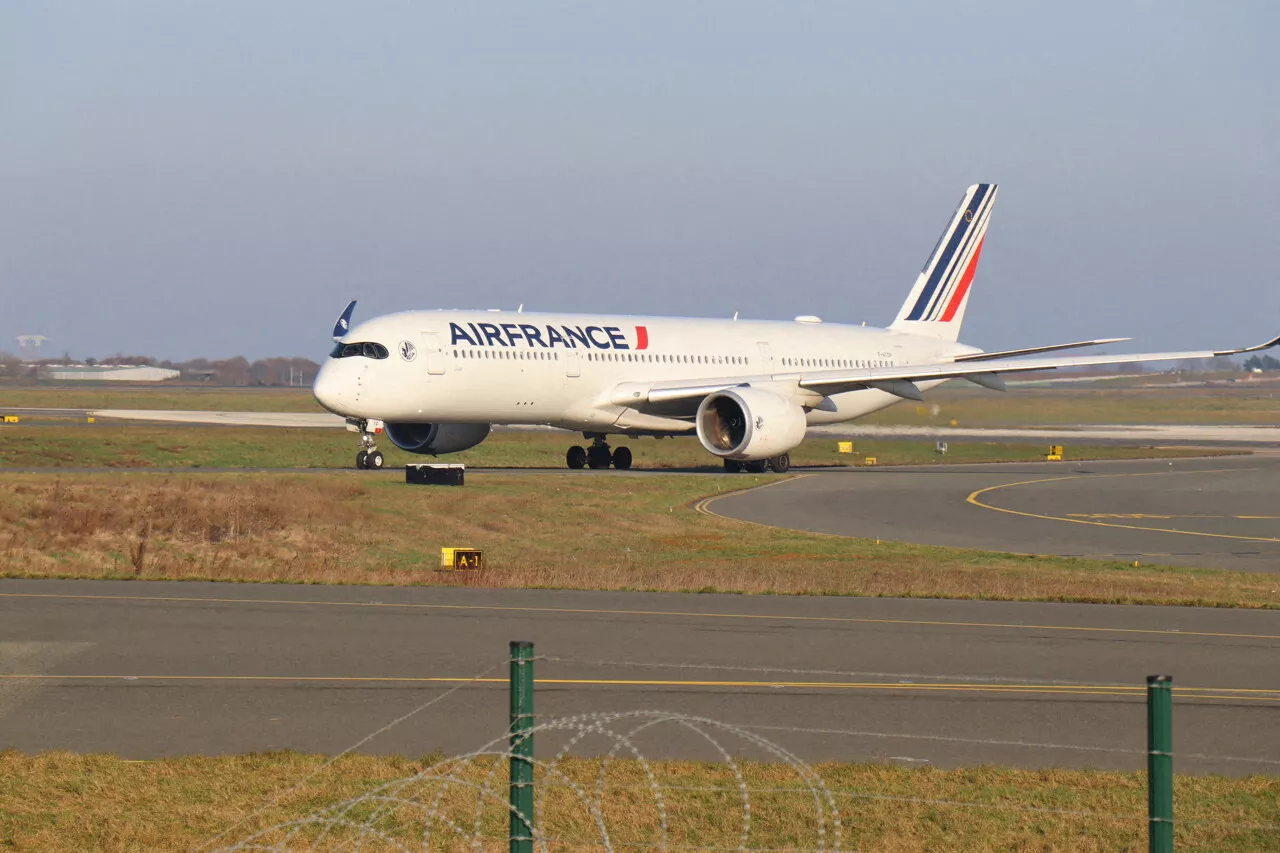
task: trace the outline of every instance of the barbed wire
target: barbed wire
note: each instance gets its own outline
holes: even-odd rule
[[[534,726],[531,734],[565,736],[551,759],[532,761],[541,778],[535,784],[537,822],[512,807],[501,772],[507,760],[522,758],[504,745],[510,735],[497,738],[474,752],[440,761],[410,776],[380,785],[358,796],[296,819],[269,826],[222,851],[360,850],[373,841],[396,850],[411,850],[393,821],[415,824],[422,850],[435,840],[481,849],[485,842],[506,841],[489,827],[496,818],[513,816],[530,829],[530,838],[541,853],[557,846],[596,847],[606,851],[629,849],[756,851],[763,853],[799,853],[803,851],[840,851],[844,828],[839,800],[864,800],[949,808],[980,809],[1142,825],[1146,815],[911,796],[831,786],[809,765],[788,750],[740,726],[676,712],[647,710],[591,713],[550,720]],[[671,724],[705,742],[717,753],[733,780],[727,786],[666,784],[637,742],[645,732]],[[742,805],[737,846],[687,843],[673,835],[667,799],[676,793],[733,795]],[[813,847],[751,848],[753,798],[781,796],[801,797],[812,811]],[[640,841],[618,837],[607,813],[606,795],[641,791],[651,795],[656,826],[654,840]],[[728,735],[795,772],[796,785],[750,785],[736,754],[724,741]],[[594,786],[577,779],[563,765],[574,749],[596,735],[612,743],[594,771]],[[609,769],[619,755],[627,755],[640,769],[643,782],[622,784],[610,779]],[[1185,818],[1178,823],[1248,831],[1280,831],[1280,825]],[[572,824],[575,809],[596,832],[591,837],[550,832],[545,828],[562,821]],[[446,800],[461,793],[474,797],[469,807]],[[569,791],[570,801],[555,798],[554,791]]]
[[[1092,818],[1121,822],[1147,822],[1150,816],[1143,814],[1121,814],[1075,809],[1061,809],[1033,806],[1022,806],[1015,803],[986,802],[954,800],[872,793],[856,789],[828,786],[827,790],[835,797],[891,801],[924,805],[980,808]],[[1192,818],[1177,818],[1176,823],[1202,825],[1225,828],[1248,829],[1268,831],[1280,831],[1280,824],[1244,823]],[[716,786],[680,785],[661,784],[661,790],[673,792],[709,793],[723,792],[726,788]],[[752,787],[751,794],[808,794],[808,788],[766,788]],[[609,791],[644,790],[646,786],[610,786]],[[544,787],[555,788],[556,783],[538,783]]]
[[[952,736],[897,732],[798,727],[744,723],[734,723],[739,727],[752,730],[786,732],[804,734],[835,735],[884,739],[895,739],[929,741],[982,745],[1081,751],[1128,755],[1147,756],[1147,750],[1140,749],[988,738],[971,738]],[[1280,765],[1280,760],[1260,757],[1236,756],[1198,753],[1176,752],[1175,757],[1184,759]]]
[[[331,757],[291,786],[273,794],[263,806],[251,813],[241,818],[221,832],[192,849],[193,853],[202,850],[221,839],[246,822],[260,816],[286,796],[296,791],[337,762],[380,735],[444,700],[468,684],[473,684],[486,677],[502,666],[504,662],[498,662],[466,680],[462,681],[447,689],[439,695],[425,701],[404,714],[392,720]]]
[[[930,798],[829,785],[811,765],[759,732],[929,741],[1145,756],[1145,750],[1096,746],[845,729],[729,723],[674,711],[639,710],[585,713],[543,721],[516,736],[560,738],[550,760],[515,753],[510,731],[471,752],[435,762],[408,776],[378,785],[352,798],[264,828],[218,851],[365,850],[370,843],[397,850],[428,849],[432,841],[479,850],[509,838],[493,826],[525,827],[536,850],[548,853],[552,847],[729,851],[770,853],[841,853],[845,830],[840,803],[862,800],[948,808],[979,809],[1121,823],[1146,823],[1147,816],[1019,804]],[[340,760],[382,734],[488,676],[504,664],[537,661],[608,667],[622,666],[835,676],[939,678],[934,676],[750,666],[595,660],[541,656],[501,661],[424,702],[324,761],[307,775],[193,850],[204,851],[249,821],[259,818]],[[713,752],[729,777],[724,785],[667,784],[663,770],[644,754],[642,741],[660,728],[676,729]],[[800,797],[805,825],[812,847],[751,847],[759,798]],[[740,821],[724,812],[725,801],[716,799],[715,832],[736,834],[737,844],[691,844],[672,826],[673,805],[689,813],[680,795],[728,795],[738,802]],[[535,771],[533,814],[523,814],[511,803],[503,768],[513,759],[530,763]],[[796,785],[750,784],[741,753],[754,752],[771,766],[781,765],[796,781]],[[649,820],[618,825],[613,817],[619,793],[647,793]],[[998,681],[1030,687],[1132,687],[1128,685],[1083,685],[1074,681],[946,676],[955,681]],[[1280,825],[1180,818],[1179,824],[1248,831],[1280,832]],[[1178,753],[1181,758],[1276,765],[1277,759]],[[570,765],[594,739],[604,739],[607,750],[590,750],[592,764]],[[639,831],[652,832],[649,841],[627,838]],[[594,781],[578,777],[589,768]]]
[[[1217,828],[1227,828],[1244,830],[1280,832],[1280,824],[1244,823],[1227,822],[1208,819],[1199,819],[1175,818],[1173,823],[1210,826]]]
[[[542,780],[534,785],[538,822],[514,809],[507,797],[507,781],[499,776],[505,759],[529,760],[504,745],[509,736],[498,737],[476,751],[431,765],[408,777],[380,785],[358,796],[296,819],[274,824],[221,851],[293,851],[300,847],[355,850],[371,840],[408,850],[384,825],[400,809],[414,814],[423,847],[441,836],[476,849],[490,836],[485,833],[486,819],[513,816],[529,829],[534,846],[543,851],[558,842],[598,846],[607,851],[622,847],[652,846],[663,849],[713,849],[707,845],[690,845],[673,838],[664,791],[676,791],[685,786],[664,786],[636,738],[660,726],[674,726],[689,733],[713,749],[729,769],[735,781],[729,787],[708,787],[713,792],[735,794],[742,806],[737,846],[722,849],[743,851],[774,848],[752,848],[752,797],[755,791],[742,772],[736,752],[723,741],[734,738],[795,774],[798,784],[785,790],[803,796],[813,813],[809,823],[814,845],[803,850],[839,853],[844,830],[837,802],[820,775],[798,756],[762,736],[718,721],[677,712],[647,710],[593,713],[555,719],[535,725],[527,735],[560,735],[565,738],[551,760],[531,760]],[[625,789],[649,792],[657,824],[657,841],[640,843],[617,838],[606,812],[606,794]],[[612,743],[596,769],[593,788],[572,777],[564,766],[573,749],[595,735]],[[566,819],[565,809],[576,812],[594,826],[598,837],[569,839],[545,833],[544,827]],[[644,776],[644,785],[610,785],[609,770],[617,757],[624,754],[636,762]],[[469,825],[447,810],[446,797],[461,792],[472,794]],[[570,791],[571,801],[551,800],[553,790]]]

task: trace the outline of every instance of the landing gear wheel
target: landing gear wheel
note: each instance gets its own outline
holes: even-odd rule
[[[768,462],[765,460],[754,460],[743,463],[744,470],[749,473],[765,473],[768,468]]]
[[[356,455],[356,469],[362,469],[366,468],[366,465],[368,454],[366,450],[360,450]]]
[[[724,470],[728,473],[740,473],[743,467],[740,461],[729,459],[724,459],[723,462]]]
[[[610,465],[612,461],[612,455],[607,445],[594,445],[586,451],[587,465],[592,469],[607,469]]]
[[[785,453],[779,456],[771,458],[768,462],[769,467],[776,473],[785,473],[789,470],[791,463],[789,455]]]
[[[370,470],[379,470],[383,468],[384,462],[383,454],[376,450],[367,454],[365,461],[365,467]]]
[[[566,463],[568,468],[577,470],[584,468],[587,463],[587,452],[582,446],[571,446],[566,453]]]
[[[627,470],[631,468],[633,459],[629,447],[620,447],[613,451],[612,458],[613,465],[616,470]]]

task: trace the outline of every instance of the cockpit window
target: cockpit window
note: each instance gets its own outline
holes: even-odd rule
[[[344,358],[357,356],[380,360],[388,358],[389,353],[386,347],[380,344],[372,342],[356,342],[348,343],[338,342],[329,355],[333,358]]]

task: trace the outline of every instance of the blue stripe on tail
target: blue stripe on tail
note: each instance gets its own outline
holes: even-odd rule
[[[911,312],[906,319],[910,321],[917,321],[921,319],[931,303],[939,284],[953,257],[966,236],[976,226],[979,211],[991,188],[992,184],[979,184],[975,193],[968,203],[957,227],[934,266],[926,285]]]
[[[994,194],[990,194],[983,205],[979,207],[973,218],[972,225],[955,256],[956,266],[947,277],[945,284],[938,290],[934,303],[928,307],[925,316],[927,321],[936,321],[943,310],[949,296],[964,273],[961,267],[964,260],[977,240],[981,237],[983,220],[987,217],[994,202]]]

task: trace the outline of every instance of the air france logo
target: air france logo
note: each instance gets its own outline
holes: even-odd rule
[[[451,345],[462,343],[478,346],[539,346],[544,348],[620,350],[643,350],[648,348],[648,335],[646,326],[634,326],[634,342],[620,327],[539,325],[506,323],[468,323],[464,325],[450,322]]]
[[[416,356],[416,349],[413,343],[407,340],[399,342],[399,352],[403,360],[410,362],[414,360]]]

